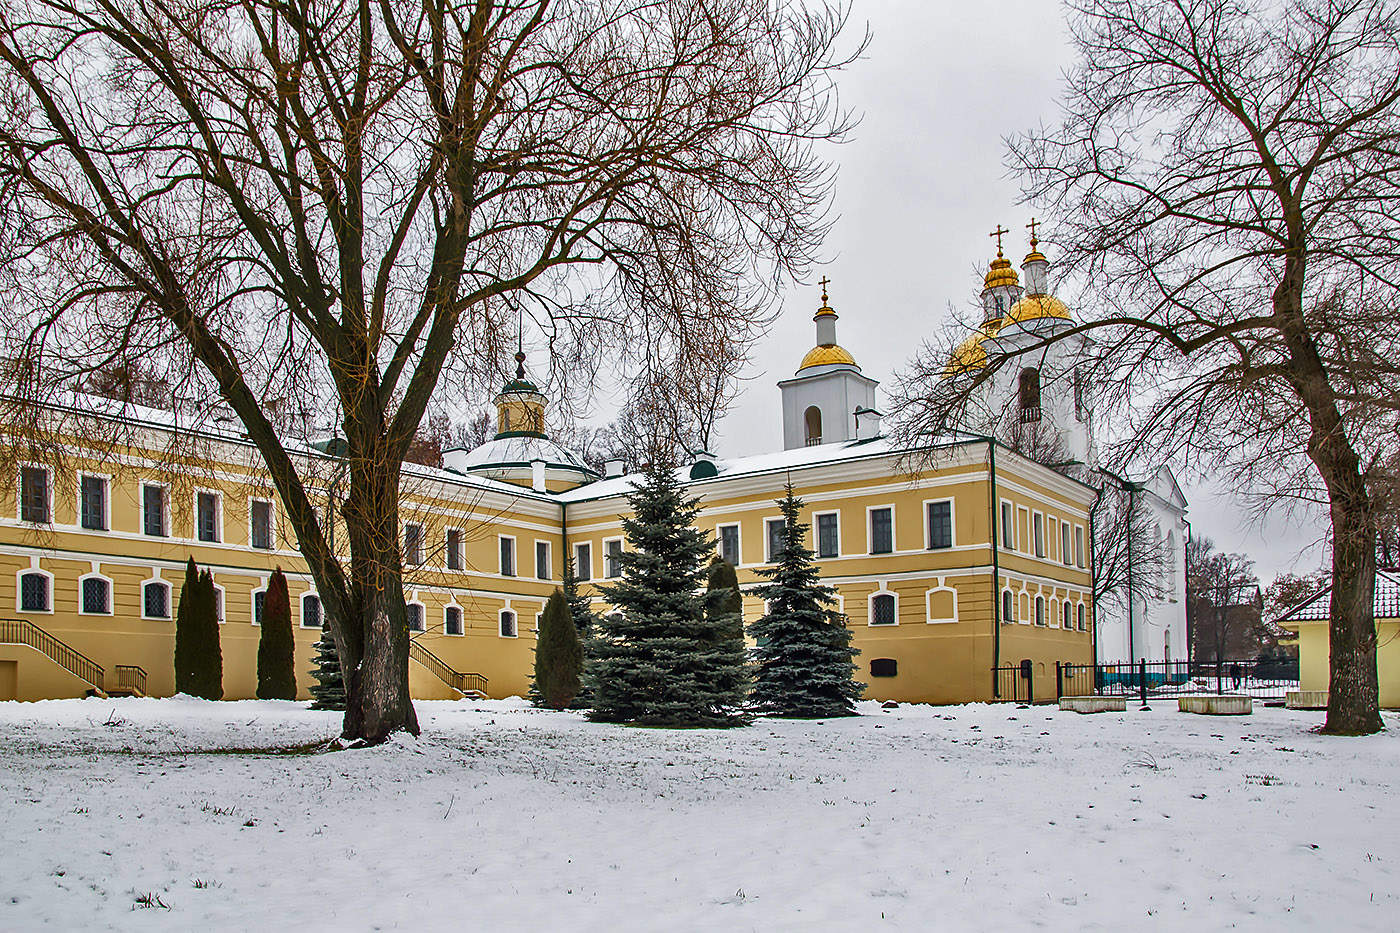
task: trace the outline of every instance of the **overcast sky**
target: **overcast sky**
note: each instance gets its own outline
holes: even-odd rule
[[[1072,61],[1061,8],[1050,2],[929,3],[925,0],[857,0],[850,32],[856,37],[867,20],[874,38],[864,58],[845,74],[840,84],[843,103],[862,115],[851,141],[832,150],[840,169],[836,195],[837,221],[827,244],[828,261],[811,279],[831,277],[831,304],[839,312],[838,338],[869,376],[885,381],[904,365],[921,339],[936,337],[954,306],[965,307],[978,291],[995,246],[987,234],[998,224],[1012,229],[1005,252],[1016,264],[1029,248],[1024,228],[1034,209],[1019,203],[1019,187],[1003,166],[1004,136],[1056,118],[1061,71]],[[764,452],[781,443],[781,412],[776,380],[788,377],[815,340],[811,314],[820,303],[817,286],[790,287],[784,298],[782,317],[756,351],[745,391],[720,427],[719,455],[734,456]],[[1322,560],[1317,547],[1298,555],[1320,536],[1321,524],[1314,518],[1273,518],[1261,527],[1248,525],[1242,508],[1228,495],[1215,495],[1218,483],[1199,484],[1182,476],[1190,504],[1192,531],[1253,559],[1265,586],[1279,570],[1310,570]],[[1040,234],[1053,242],[1053,227]]]

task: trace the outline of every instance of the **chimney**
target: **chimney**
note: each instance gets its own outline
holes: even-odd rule
[[[624,464],[622,459],[607,459],[604,464],[604,474],[605,478],[614,478],[621,477],[624,473]]]
[[[874,409],[857,406],[854,413],[855,421],[855,440],[870,440],[880,436],[881,420],[882,416],[880,412]]]
[[[541,459],[536,459],[531,461],[532,477],[532,490],[539,492],[546,492],[546,461]]]

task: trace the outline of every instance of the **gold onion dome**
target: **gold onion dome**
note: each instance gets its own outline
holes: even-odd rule
[[[839,317],[834,309],[830,307],[826,285],[831,281],[824,276],[820,283],[822,287],[822,304],[813,317],[818,326],[819,343],[804,356],[798,368],[799,372],[808,368],[827,365],[846,365],[858,368],[854,358],[847,350],[835,343],[835,320]],[[821,335],[825,335],[829,339],[823,340]]]
[[[985,324],[975,333],[956,347],[950,356],[944,375],[949,375],[983,368],[987,362],[987,354],[983,342],[995,336],[1000,327],[1001,321],[993,321]]]
[[[819,345],[810,350],[803,358],[799,367],[799,371],[810,367],[833,364],[856,365],[853,356],[846,350],[838,345]]]
[[[1010,261],[1005,258],[999,248],[997,257],[992,263],[984,281],[984,287],[989,289],[1001,286],[1008,286],[1015,287],[1019,285],[1019,278]]]
[[[1027,295],[1016,302],[1007,314],[1006,323],[1020,323],[1043,318],[1070,319],[1071,315],[1066,305],[1056,297],[1049,295]]]

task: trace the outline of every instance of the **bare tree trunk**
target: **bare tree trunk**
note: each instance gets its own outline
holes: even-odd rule
[[[1336,464],[1326,469],[1319,458],[1314,457],[1328,484],[1333,534],[1333,583],[1330,601],[1330,653],[1328,711],[1323,731],[1332,734],[1354,735],[1374,733],[1382,728],[1378,707],[1377,639],[1374,618],[1374,592],[1376,572],[1374,519],[1359,470],[1348,471]]]

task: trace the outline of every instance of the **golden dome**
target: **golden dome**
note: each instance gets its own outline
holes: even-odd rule
[[[998,258],[993,261],[985,278],[984,287],[989,289],[1000,286],[1010,286],[1015,287],[1019,285],[1019,278],[1010,261],[999,254]]]
[[[1022,263],[1023,266],[1032,262],[1048,262],[1048,260],[1036,247],[1033,243],[1031,252],[1027,254]]]
[[[798,371],[812,367],[831,364],[841,364],[855,366],[855,361],[850,353],[838,345],[818,345],[808,352],[801,361]]]
[[[983,368],[987,362],[987,351],[982,345],[984,341],[995,336],[1001,325],[1001,320],[995,320],[985,324],[975,333],[963,342],[953,351],[945,368],[945,377],[968,371]]]
[[[1042,318],[1070,319],[1071,315],[1067,307],[1063,302],[1051,295],[1027,295],[1016,302],[1007,314],[1006,323],[1019,323]]]

